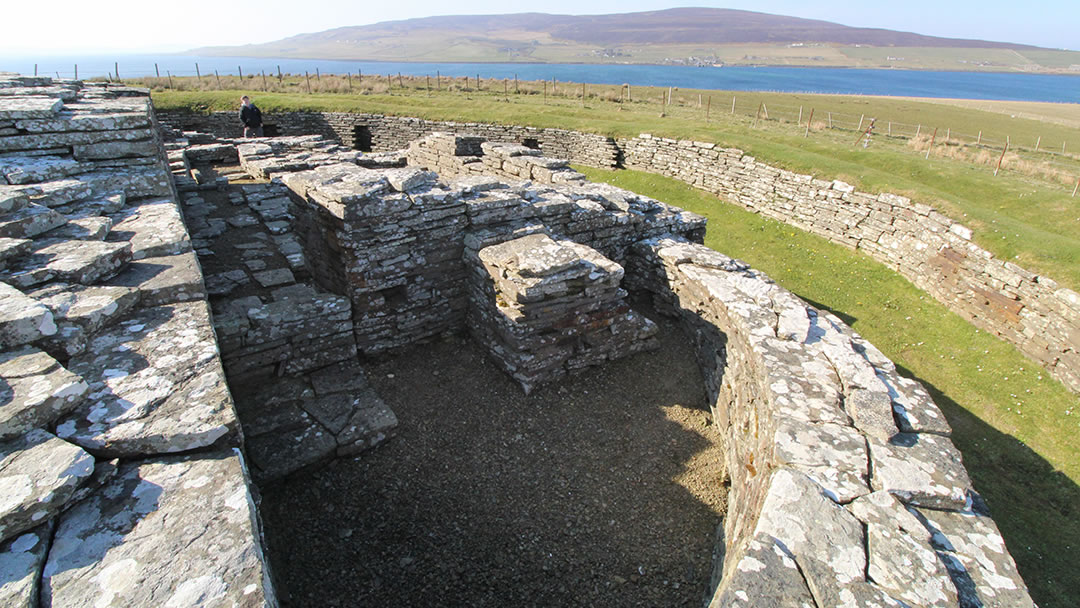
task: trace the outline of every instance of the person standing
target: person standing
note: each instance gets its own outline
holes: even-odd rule
[[[261,112],[248,96],[241,97],[242,105],[240,112],[240,119],[244,126],[244,131],[243,136],[246,138],[263,136],[263,129]]]

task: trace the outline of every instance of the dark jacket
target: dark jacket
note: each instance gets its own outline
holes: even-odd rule
[[[262,121],[261,112],[253,103],[242,107],[240,111],[240,119],[244,126],[251,128],[257,128],[262,126]]]

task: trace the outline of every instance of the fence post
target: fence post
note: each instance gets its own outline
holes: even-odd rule
[[[702,106],[702,94],[699,93],[699,102],[698,107],[701,108]]]
[[[800,105],[799,112],[799,116],[797,122],[797,124],[801,124],[802,120],[803,112],[803,107],[804,106]]]
[[[586,86],[584,82],[582,83],[581,98],[581,102],[583,109],[585,106],[585,102]]]
[[[402,76],[400,72],[398,74],[399,86],[400,88],[404,88],[404,86]]]
[[[1009,141],[1007,136],[1006,144],[1000,157],[994,172],[994,176],[997,176],[1002,164],[1005,155],[1009,147]]]
[[[1041,136],[1042,135],[1038,136],[1037,141],[1035,147],[1035,151],[1038,152],[1040,147],[1041,141]]]
[[[321,81],[321,76],[320,71],[318,67],[315,67],[316,71],[317,81]]]
[[[478,73],[476,77],[477,85],[477,91],[480,91],[481,89],[480,80],[480,76]]]
[[[391,74],[387,73],[388,92],[392,90],[392,81]]]
[[[833,128],[831,113],[832,112],[827,112],[828,118],[828,128],[831,129]]]
[[[891,121],[889,121],[888,124],[888,136],[892,136]]]
[[[266,79],[265,72],[263,69],[261,72],[263,88],[263,92],[268,90]],[[351,91],[351,87],[350,85],[350,89]]]
[[[921,132],[921,125],[920,123],[917,127],[917,131],[915,137],[916,138],[918,138]]]
[[[981,129],[978,134],[977,142],[976,143],[977,145],[981,145],[982,131]]]
[[[812,108],[811,111],[810,116],[806,124],[806,129],[804,133],[804,138],[807,138],[812,121],[814,112],[814,108]]]
[[[359,67],[358,69],[358,81],[361,86],[362,86],[362,77],[363,79],[362,71]]]
[[[155,63],[155,69],[156,77],[160,79],[160,74],[159,70],[158,65],[159,64]],[[36,74],[36,64],[35,66],[35,76]]]
[[[241,66],[238,65],[238,74],[240,79],[242,80],[243,78],[242,70]]]
[[[735,115],[736,105],[736,96],[733,95],[732,102],[731,110],[731,114]]]
[[[632,102],[632,98],[631,85],[627,83],[626,87],[627,91],[627,100],[628,102]]]
[[[707,97],[706,114],[706,123],[708,123],[711,109],[711,95]]]
[[[862,129],[863,122],[865,117],[865,114],[862,114],[860,118],[860,121],[857,131],[861,131]]]
[[[198,63],[195,63],[195,67],[197,76],[197,80],[201,83],[201,74],[199,68]]]
[[[305,70],[305,78],[306,86],[308,94],[311,94],[309,73]]]
[[[935,127],[930,144],[928,147],[927,152],[924,160],[928,160],[932,146],[933,146],[936,139],[937,128]]]
[[[35,77],[38,76],[38,64],[35,63],[34,66],[34,75]],[[156,66],[158,64],[155,64],[155,68]]]
[[[116,76],[116,80],[120,82],[120,78],[118,70],[118,62],[114,62],[114,72]]]
[[[277,66],[277,71],[279,83],[280,84],[282,83],[283,77],[280,67],[280,65]]]
[[[519,87],[518,76],[515,72],[514,78],[515,84],[515,93],[518,94],[520,93]]]
[[[1076,186],[1074,186],[1074,189],[1071,196],[1074,197],[1076,196],[1078,189],[1080,189],[1080,177],[1078,177]]]
[[[172,89],[173,87],[173,82],[171,76],[171,72],[167,70],[167,75],[169,83],[169,88]]]
[[[351,72],[347,72],[347,79],[348,89],[351,94],[352,91],[351,76]]]
[[[217,70],[214,70],[214,74],[216,79],[217,87],[220,91],[221,88],[220,77]]]
[[[441,74],[439,70],[437,70],[437,91],[441,91]]]
[[[78,80],[78,69],[77,64],[78,63],[74,64],[74,80]]]
[[[557,82],[555,78],[553,76],[552,81],[552,96],[557,95]]]

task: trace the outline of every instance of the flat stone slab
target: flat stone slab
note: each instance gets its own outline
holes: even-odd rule
[[[254,280],[263,287],[273,287],[295,283],[295,277],[289,269],[282,268],[252,273]]]
[[[254,420],[245,423],[245,447],[252,461],[252,475],[257,483],[271,482],[306,468],[314,467],[332,459],[337,449],[337,442],[333,434],[295,403],[279,405],[273,412],[260,415]]]
[[[40,574],[45,562],[47,552],[54,527],[54,521],[49,522],[15,537],[0,546],[0,605],[10,608],[38,608],[38,601],[40,586]]]
[[[338,392],[357,393],[366,390],[370,386],[367,380],[366,375],[361,365],[357,361],[353,360],[333,365],[310,374],[310,380],[316,395],[323,396]]]
[[[5,97],[0,97],[0,120],[9,121],[28,119],[46,119],[53,118],[64,106],[62,99],[42,97]]]
[[[207,293],[198,259],[194,252],[190,251],[182,254],[142,259],[131,263],[119,274],[108,281],[107,285],[135,289],[140,295],[140,305],[147,307],[205,299]]]
[[[174,607],[205,606],[263,607],[277,605],[261,549],[255,507],[245,483],[245,474],[239,453],[229,451],[182,458],[177,457],[123,465],[116,476],[102,490],[68,511],[60,520],[43,574],[43,604],[51,606],[148,606]]]
[[[62,283],[52,283],[46,286],[28,291],[28,295],[51,310],[58,323],[69,323],[77,325],[91,334],[104,327],[113,323],[133,308],[139,302],[139,292],[129,287],[100,285],[90,286]]]
[[[57,425],[58,434],[98,454],[110,457],[131,457],[185,451],[236,440],[237,420],[220,363],[206,302],[199,301],[138,310],[114,326],[105,330],[93,338],[86,353],[71,359],[69,369],[83,376],[90,384],[90,392],[85,402]]]
[[[6,281],[18,287],[29,287],[50,281],[62,281],[91,285],[115,275],[121,267],[132,259],[131,245],[127,243],[113,243],[94,241],[72,241],[53,239],[45,239],[37,242],[33,253],[18,260],[0,275]]]
[[[46,207],[32,203],[6,215],[0,216],[0,237],[15,238],[31,238],[64,225],[68,220],[62,215]]]
[[[862,525],[857,519],[826,496],[822,488],[805,475],[785,468],[774,471],[754,535],[765,533],[781,541],[801,564],[812,560],[822,565],[828,577],[817,585],[838,588],[864,580],[866,558]]]
[[[3,237],[0,237],[0,270],[6,267],[7,261],[29,253],[31,251],[32,241],[28,239]]]
[[[191,243],[177,205],[170,200],[156,200],[134,207],[128,208],[113,216],[115,222],[108,237],[110,241],[129,241],[132,247],[132,258],[136,260],[152,257],[180,254],[191,250]]]
[[[88,385],[81,377],[68,371],[47,354],[35,348],[24,347],[16,350],[0,352],[0,441],[10,441],[34,429],[46,427],[59,417],[69,412],[82,401],[88,391]]]
[[[709,608],[731,608],[755,606],[813,608],[817,606],[795,561],[789,557],[780,543],[767,534],[760,534],[748,543],[747,548],[732,572],[723,582],[721,587],[709,603]]]
[[[17,289],[0,281],[0,348],[9,348],[31,342],[57,333],[57,327],[53,314],[46,306],[27,296]]]
[[[948,608],[958,606],[957,590],[945,566],[931,546],[927,529],[889,492],[876,492],[852,501],[849,510],[867,525],[868,575],[879,585],[890,592],[892,596],[912,605],[928,607]]]
[[[44,233],[43,238],[50,238],[72,240],[104,240],[109,233],[113,224],[112,219],[107,217],[84,217],[71,219],[64,225]]]
[[[7,182],[14,185],[29,184],[61,179],[93,170],[93,165],[84,164],[76,160],[53,156],[25,156],[4,159],[0,159],[0,176],[6,177]]]
[[[962,606],[976,606],[1020,608],[1033,608],[1034,604],[996,525],[987,513],[971,509],[956,512],[940,511],[919,508],[914,511],[932,534],[931,541],[945,563],[959,591]],[[977,507],[982,500],[975,500]]]
[[[16,440],[0,445],[0,542],[38,526],[58,513],[73,495],[80,484],[92,474],[94,467],[94,458],[83,450],[43,430],[33,430]]]
[[[23,208],[30,204],[29,196],[20,188],[16,188],[8,185],[0,184],[0,216],[6,215]]]
[[[779,418],[777,422],[777,430],[774,441],[777,460],[806,474],[820,485],[833,501],[845,503],[870,492],[868,481],[868,455],[865,437],[853,427],[827,423],[815,424],[791,419]]]
[[[887,443],[872,439],[869,441],[872,473],[872,489],[889,491],[907,504],[934,508],[958,510],[965,508],[971,488],[971,482],[963,465],[960,454],[949,438],[932,434],[902,434],[897,435]]]
[[[348,456],[376,446],[391,437],[398,425],[398,420],[395,414],[371,388],[354,398],[352,414],[336,437],[338,447],[337,452],[338,456]]]

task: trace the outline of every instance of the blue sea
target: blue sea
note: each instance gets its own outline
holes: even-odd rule
[[[112,56],[21,57],[0,57],[0,70],[31,74],[36,70],[41,75],[72,77],[77,64],[79,77],[88,78],[113,73],[117,63],[121,77],[154,76],[156,65],[161,75],[195,76],[197,64],[202,75],[222,74],[276,74],[278,69],[285,73],[299,74],[320,72],[326,74],[385,74],[463,76],[504,79],[546,80],[699,89],[902,96],[1080,103],[1080,76],[1006,73],[770,67],[696,67],[649,65],[491,63],[435,63],[373,62],[176,55],[116,55]]]

